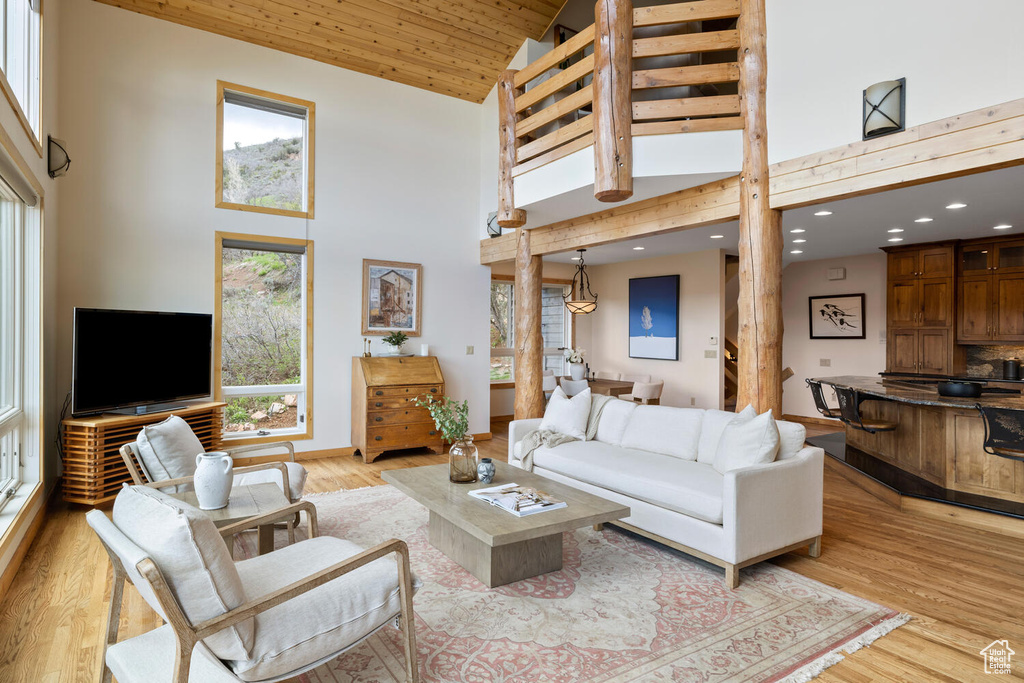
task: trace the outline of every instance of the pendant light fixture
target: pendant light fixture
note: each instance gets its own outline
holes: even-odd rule
[[[586,249],[579,249],[577,270],[573,278],[571,289],[568,294],[563,295],[563,299],[568,310],[575,315],[589,314],[596,310],[598,296],[592,292],[590,288],[589,277],[585,269],[585,265],[583,255]]]

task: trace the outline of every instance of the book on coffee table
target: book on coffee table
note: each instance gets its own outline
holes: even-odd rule
[[[567,507],[566,502],[558,500],[535,488],[520,486],[515,483],[510,483],[494,487],[469,491],[469,495],[487,502],[512,514],[521,517],[533,514]]]

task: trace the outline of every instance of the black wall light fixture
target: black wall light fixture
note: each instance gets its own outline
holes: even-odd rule
[[[903,131],[905,126],[906,78],[901,78],[896,80],[880,82],[870,86],[863,91],[863,139],[867,140],[875,137]]]
[[[497,212],[492,212],[488,214],[486,226],[488,236],[492,238],[500,236],[502,233],[502,228],[497,219]]]
[[[62,140],[56,139],[48,135],[48,175],[52,178],[60,177],[66,174],[70,166],[71,162],[70,158],[66,150],[66,143]]]

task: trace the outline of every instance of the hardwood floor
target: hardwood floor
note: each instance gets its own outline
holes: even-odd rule
[[[860,683],[887,680],[912,681],[987,681],[979,651],[995,639],[1006,639],[1018,653],[1011,678],[1024,679],[1024,540],[912,516],[893,509],[830,470],[825,471],[824,543],[822,556],[814,560],[801,551],[776,559],[777,564],[859,596],[913,614],[913,621],[826,671],[817,681]],[[50,507],[47,519],[4,600],[0,604],[0,682],[98,681],[100,651],[109,594],[109,564],[105,553],[84,520],[84,509],[57,504]],[[446,456],[424,455],[385,456],[368,466],[355,456],[306,461],[309,472],[307,492],[323,492],[381,484],[381,470],[446,462]],[[128,638],[156,627],[160,622],[131,586],[126,589],[120,635]],[[507,443],[505,424],[494,424],[494,440],[478,442],[482,456],[505,459]],[[811,425],[810,434],[827,431]]]

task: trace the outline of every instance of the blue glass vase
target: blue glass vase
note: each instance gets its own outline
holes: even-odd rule
[[[496,469],[491,458],[482,458],[477,466],[478,482],[486,484],[491,483],[493,480],[495,475]]]

